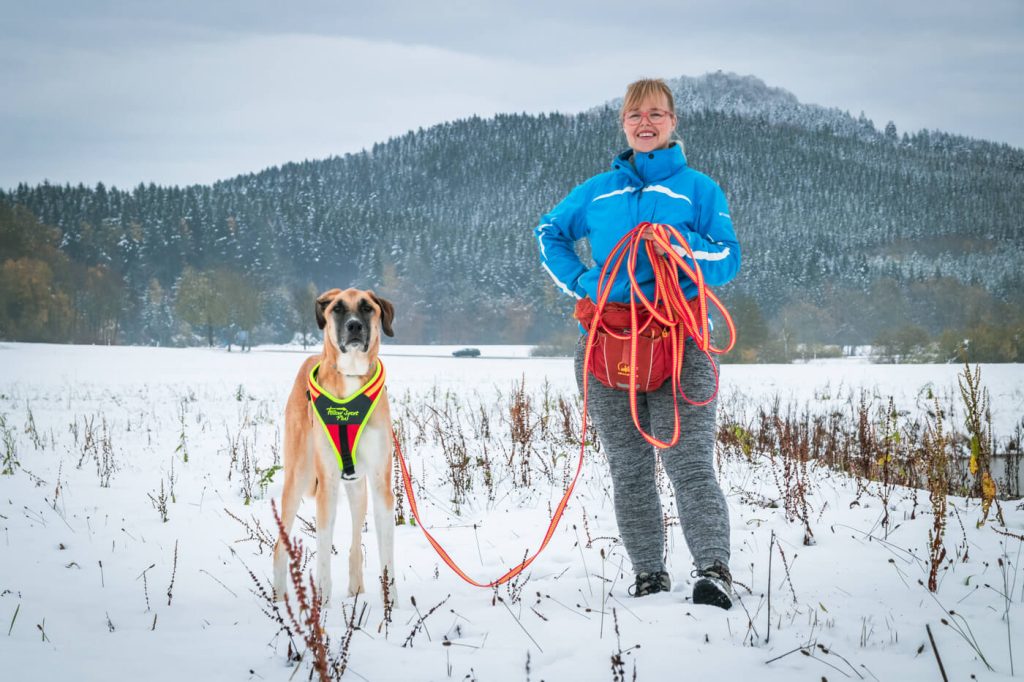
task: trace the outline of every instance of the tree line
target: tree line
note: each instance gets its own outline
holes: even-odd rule
[[[9,339],[158,344],[210,343],[230,338],[234,330],[251,330],[258,341],[287,341],[310,325],[310,292],[342,285],[376,289],[396,302],[398,339],[405,342],[547,343],[574,333],[570,304],[540,270],[531,230],[539,218],[577,183],[604,169],[624,145],[613,105],[578,114],[514,115],[467,119],[410,132],[360,153],[276,167],[209,185],[178,187],[140,185],[129,191],[103,186],[22,185],[0,195],[4,219],[3,278],[1,335]],[[802,346],[870,344],[907,325],[922,329],[929,345],[959,338],[993,358],[1013,359],[1019,352],[1024,194],[1024,151],[932,131],[899,134],[891,123],[880,132],[868,121],[757,91],[757,81],[724,78],[679,84],[682,105],[720,107],[682,110],[681,127],[690,164],[714,177],[725,189],[745,256],[741,275],[718,293],[744,322],[741,339],[755,344],[735,356],[761,361],[789,355]],[[772,104],[761,112],[752,106],[760,99]],[[742,108],[720,106],[723,101],[746,102]]]

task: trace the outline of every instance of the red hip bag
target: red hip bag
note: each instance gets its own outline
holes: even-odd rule
[[[604,307],[595,334],[589,368],[594,377],[604,385],[614,389],[629,391],[631,374],[638,393],[656,391],[674,372],[672,352],[671,331],[656,320],[645,310],[638,311],[636,360],[635,367],[631,361],[631,341],[632,325],[630,307],[623,303],[607,302]],[[597,308],[592,299],[584,298],[577,301],[574,316],[588,331],[592,328]],[[693,310],[696,300],[689,303]],[[659,313],[664,313],[664,308],[659,306]],[[679,340],[680,347],[684,339]]]

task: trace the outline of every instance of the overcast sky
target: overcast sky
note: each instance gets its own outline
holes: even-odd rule
[[[0,0],[0,187],[11,188],[19,182],[104,183],[129,189],[140,182],[167,184],[205,183],[283,163],[352,152],[415,128],[475,114],[489,116],[499,112],[580,111],[620,95],[628,82],[642,76],[696,76],[718,70],[754,75],[809,102],[867,114],[880,127],[892,119],[900,130],[937,129],[1024,146],[1024,0],[861,0],[854,2],[823,0],[581,0],[540,2],[511,0],[384,1],[178,0],[159,2],[119,0]]]

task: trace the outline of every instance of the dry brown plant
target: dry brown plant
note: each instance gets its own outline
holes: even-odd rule
[[[290,538],[285,530],[275,503],[272,499],[272,508],[280,539],[288,556],[288,576],[294,595],[284,594],[284,616],[273,600],[269,598],[271,608],[264,607],[264,612],[274,620],[290,638],[297,636],[305,646],[305,651],[298,653],[294,660],[302,660],[308,652],[311,657],[310,665],[322,682],[341,679],[348,667],[352,634],[357,627],[355,618],[358,594],[354,603],[351,616],[346,619],[346,631],[336,652],[332,650],[331,638],[325,627],[326,614],[323,608],[323,597],[318,590],[313,574],[304,568],[306,557],[301,540]],[[258,593],[266,603],[270,593],[250,571],[250,575],[257,583]],[[292,659],[293,638],[289,650],[289,658]]]
[[[925,459],[928,463],[928,486],[933,515],[933,525],[929,532],[929,547],[930,569],[927,589],[934,593],[938,588],[937,573],[946,556],[946,552],[943,542],[946,524],[948,479],[948,440],[943,430],[943,416],[937,398],[934,404],[934,412],[930,413],[931,418],[925,431],[923,443]]]
[[[991,473],[991,463],[995,448],[992,432],[992,421],[988,389],[981,387],[981,367],[976,365],[972,373],[970,365],[965,364],[964,368],[958,378],[958,382],[965,413],[964,420],[970,450],[969,469],[974,478],[974,482],[971,494],[982,500],[982,515],[976,525],[982,527],[987,519],[993,502],[997,494],[997,487]]]

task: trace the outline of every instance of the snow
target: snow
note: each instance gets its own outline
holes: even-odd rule
[[[928,533],[933,523],[927,492],[917,492],[917,518],[909,519],[914,491],[896,490],[889,504],[895,528],[881,529],[879,497],[866,492],[855,506],[858,482],[833,471],[810,469],[812,524],[818,544],[804,547],[802,525],[785,521],[785,511],[753,502],[779,496],[767,459],[722,459],[720,475],[730,505],[734,573],[743,603],[726,612],[689,603],[691,560],[677,524],[668,533],[672,592],[634,600],[625,591],[633,576],[617,535],[604,455],[591,453],[568,510],[550,545],[524,575],[517,600],[507,586],[494,591],[469,586],[443,565],[415,525],[395,528],[399,601],[385,637],[381,595],[370,587],[362,629],[354,634],[347,678],[372,680],[599,680],[612,678],[611,655],[622,649],[626,679],[677,679],[940,679],[924,626],[930,624],[949,679],[1009,678],[1011,641],[1018,675],[1023,667],[1021,541],[995,532],[995,520],[977,529],[978,501],[952,497],[945,542],[950,557],[968,555],[941,572],[938,594],[927,592]],[[252,503],[246,506],[242,487],[280,455],[281,411],[303,353],[286,347],[228,354],[223,350],[0,344],[0,461],[12,447],[18,462],[13,474],[0,476],[0,654],[4,679],[290,679],[296,669],[286,660],[287,640],[261,610],[248,569],[265,581],[272,571],[269,554],[231,514],[251,526],[273,527],[269,500],[281,497],[280,473],[263,492],[251,482]],[[538,544],[563,487],[561,466],[574,464],[579,445],[546,441],[537,452],[557,459],[552,480],[535,470],[528,490],[500,479],[492,502],[479,480],[456,516],[441,448],[429,439],[406,446],[424,520],[461,566],[478,580],[492,580]],[[521,380],[534,400],[576,393],[571,364],[567,358],[528,358],[525,347],[480,347],[480,358],[452,358],[453,347],[386,346],[383,351],[395,413],[411,431],[428,406],[460,405],[466,419],[482,405],[498,405]],[[846,405],[863,391],[913,412],[956,393],[957,366],[878,366],[837,360],[798,365],[722,367],[722,404],[734,413],[752,410],[775,395],[816,410]],[[1024,413],[1024,365],[982,365],[982,381],[991,393],[996,435],[1005,440]],[[334,543],[334,592],[326,627],[336,643],[344,633],[343,610],[353,608],[347,595],[347,505],[341,503]],[[1017,501],[1002,502],[1007,533],[1024,534],[1024,512]],[[363,531],[368,586],[379,572],[373,527]],[[944,619],[968,624],[994,674]],[[174,491],[166,524],[153,504],[162,485]],[[447,598],[405,648],[417,617]],[[113,464],[108,487],[101,486],[104,457]],[[766,599],[771,555],[771,636]],[[299,514],[312,521],[315,507],[307,500]],[[492,415],[493,431],[508,434],[507,425]],[[789,567],[770,547],[773,532]],[[1006,604],[1002,570],[1007,572],[1011,601]],[[671,497],[664,496],[665,513],[676,515]],[[789,651],[810,644],[813,657]],[[479,442],[468,440],[470,456],[479,455]],[[309,549],[314,539],[296,531]]]

